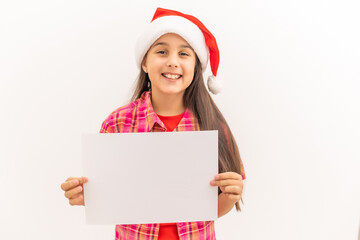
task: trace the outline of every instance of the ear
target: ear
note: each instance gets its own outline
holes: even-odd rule
[[[144,58],[144,60],[142,62],[141,66],[144,72],[147,73],[148,73],[146,63],[146,58]]]

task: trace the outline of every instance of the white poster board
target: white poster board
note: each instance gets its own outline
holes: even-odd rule
[[[84,185],[86,224],[134,224],[200,221],[217,219],[217,187],[211,186],[210,182],[218,172],[218,136],[217,131],[195,131],[193,132],[172,132],[138,133],[88,134],[83,136],[83,153],[84,175],[90,180]]]

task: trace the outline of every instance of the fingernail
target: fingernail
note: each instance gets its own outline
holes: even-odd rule
[[[72,183],[74,185],[78,185],[79,183],[79,181],[77,180],[73,180]]]
[[[80,186],[78,187],[77,188],[78,193],[79,192],[82,191],[82,187]]]
[[[215,177],[215,180],[218,180],[219,178],[219,176],[217,174]]]

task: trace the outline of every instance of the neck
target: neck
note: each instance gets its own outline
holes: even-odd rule
[[[151,96],[151,100],[153,108],[156,114],[164,116],[173,116],[178,115],[184,112],[186,108],[185,107],[183,101],[183,97],[184,93],[178,94],[165,94],[154,92],[152,92]]]

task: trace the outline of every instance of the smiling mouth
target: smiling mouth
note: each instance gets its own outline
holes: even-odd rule
[[[164,76],[166,78],[174,80],[178,79],[182,77],[182,75],[178,74],[169,74],[163,73],[162,76]]]

